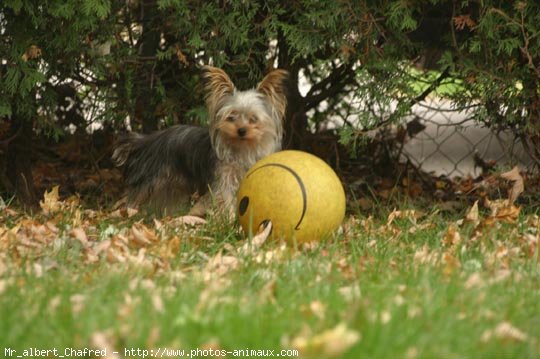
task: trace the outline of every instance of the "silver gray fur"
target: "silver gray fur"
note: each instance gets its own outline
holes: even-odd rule
[[[160,214],[171,214],[180,210],[185,210],[192,194],[196,192],[201,196],[206,193],[214,178],[215,168],[217,158],[210,141],[209,129],[194,126],[178,125],[147,135],[142,135],[131,133],[120,139],[114,152],[113,159],[117,165],[124,167],[124,177],[127,185],[128,201],[128,206],[137,206],[144,203],[148,208]]]

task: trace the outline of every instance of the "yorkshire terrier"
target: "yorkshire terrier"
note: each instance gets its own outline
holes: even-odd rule
[[[208,117],[209,128],[184,125],[178,125],[147,135],[132,133],[120,140],[113,154],[113,159],[118,166],[124,166],[124,175],[127,186],[127,204],[131,207],[145,207],[161,215],[171,215],[187,209],[192,199],[196,199],[188,214],[189,216],[204,217],[214,204],[217,211],[229,216],[235,216],[235,198],[240,182],[247,171],[256,161],[281,149],[284,117],[287,103],[285,85],[288,74],[285,70],[275,70],[267,74],[254,90],[239,91],[224,71],[215,67],[205,66],[202,73]]]

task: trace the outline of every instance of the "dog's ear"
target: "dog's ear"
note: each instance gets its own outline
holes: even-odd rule
[[[218,68],[210,66],[204,66],[202,70],[202,76],[204,84],[205,98],[210,117],[213,118],[218,110],[223,104],[225,98],[234,94],[235,86],[227,74],[222,70]]]
[[[287,103],[287,96],[286,85],[289,75],[287,71],[279,69],[272,71],[266,75],[257,87],[257,91],[263,93],[272,104],[278,115],[282,120],[285,114]]]

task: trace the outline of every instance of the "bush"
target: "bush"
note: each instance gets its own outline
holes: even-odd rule
[[[130,120],[133,129],[147,132],[175,123],[204,123],[206,117],[198,85],[199,65],[211,63],[224,68],[241,87],[253,86],[266,70],[275,66],[287,69],[291,73],[286,143],[288,147],[310,149],[310,132],[324,129],[324,123],[335,116],[341,117],[342,142],[352,147],[365,131],[402,118],[412,106],[442,85],[455,82],[461,90],[446,94],[457,105],[473,106],[477,120],[499,128],[511,128],[539,148],[540,104],[538,94],[540,5],[533,2],[468,1],[452,2],[439,0],[407,2],[397,0],[345,2],[321,1],[242,1],[212,2],[189,0],[132,0],[121,2],[102,0],[70,0],[54,3],[40,3],[28,0],[5,0],[0,5],[0,58],[1,180],[6,192],[16,192],[27,203],[37,203],[27,178],[31,178],[29,146],[32,136],[61,138],[69,127],[83,133],[90,124],[106,124],[108,131],[124,128],[126,119]],[[307,93],[300,93],[300,81],[308,82]]]

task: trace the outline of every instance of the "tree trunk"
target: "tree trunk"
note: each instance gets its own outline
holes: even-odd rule
[[[306,144],[305,142],[308,125],[308,121],[306,113],[306,105],[304,97],[300,94],[298,86],[299,82],[298,80],[300,65],[292,63],[292,59],[289,52],[289,48],[285,36],[280,32],[278,32],[278,49],[279,47],[278,61],[279,67],[289,71],[288,98],[288,102],[284,125],[285,131],[285,137],[283,143],[283,149],[297,149],[306,150]]]
[[[155,113],[156,106],[154,92],[154,88],[157,81],[156,77],[155,68],[157,59],[155,57],[159,48],[160,34],[159,28],[156,22],[160,20],[158,13],[157,5],[155,0],[144,0],[141,5],[141,16],[140,21],[142,25],[142,31],[139,48],[139,58],[141,64],[138,70],[137,87],[137,92],[138,96],[135,105],[135,122],[141,124],[143,133],[149,133],[156,130],[158,122]]]
[[[11,121],[10,136],[2,142],[2,147],[0,151],[2,167],[1,169],[2,173],[0,178],[7,192],[15,195],[23,206],[28,209],[35,209],[38,205],[38,200],[32,174],[31,151],[33,132],[31,121],[18,118],[14,115]]]

